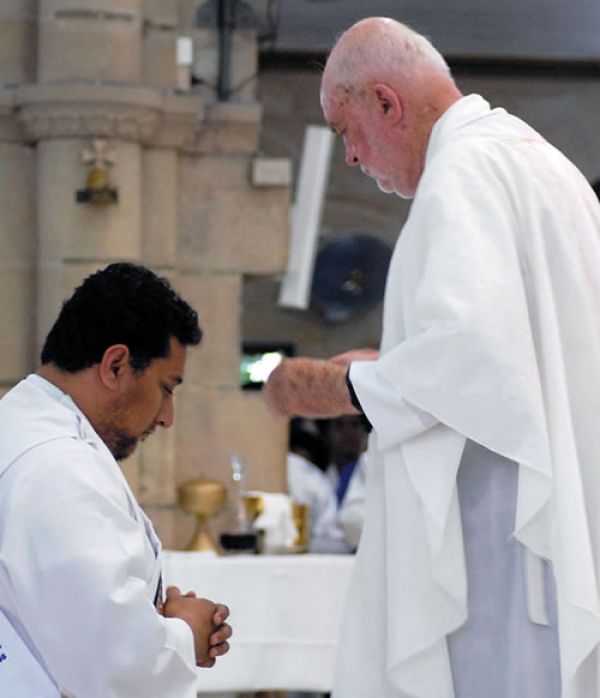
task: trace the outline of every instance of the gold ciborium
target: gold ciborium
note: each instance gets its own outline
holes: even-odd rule
[[[217,547],[210,536],[207,527],[207,521],[224,507],[227,497],[226,487],[220,482],[203,478],[199,478],[182,483],[177,489],[179,506],[185,511],[195,514],[197,521],[196,530],[186,550],[195,551],[208,551],[217,552]]]

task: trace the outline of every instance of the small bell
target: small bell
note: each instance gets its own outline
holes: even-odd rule
[[[108,148],[108,144],[103,140],[94,140],[90,148],[86,148],[81,155],[83,163],[92,163],[93,167],[88,174],[85,189],[76,191],[76,202],[81,203],[90,203],[99,205],[114,204],[118,202],[118,190],[110,185],[106,165],[112,164],[115,158],[113,151]]]
[[[118,202],[118,193],[117,189],[111,187],[106,169],[96,166],[89,172],[85,189],[76,191],[76,199],[78,203],[90,203],[99,205],[114,204]]]

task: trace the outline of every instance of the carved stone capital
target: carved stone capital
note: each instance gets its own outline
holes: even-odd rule
[[[105,85],[72,84],[60,85],[40,84],[26,86],[19,89],[15,99],[18,116],[24,128],[27,139],[35,141],[58,138],[103,138],[147,142],[160,125],[161,96],[158,91],[146,88]]]

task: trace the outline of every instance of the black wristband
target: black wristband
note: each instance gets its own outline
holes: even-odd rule
[[[351,403],[355,408],[359,410],[363,419],[365,423],[365,428],[369,434],[373,429],[372,425],[366,416],[354,389],[349,374],[350,368],[348,368],[345,375],[345,379],[349,394]]]

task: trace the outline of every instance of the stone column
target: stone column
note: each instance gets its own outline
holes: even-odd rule
[[[0,355],[2,359],[0,367],[0,391],[10,387],[34,367],[33,337],[35,322],[35,285],[34,260],[36,252],[35,206],[35,151],[23,142],[24,135],[15,115],[15,95],[17,85],[34,80],[35,69],[36,3],[32,0],[5,0],[0,7]]]
[[[92,4],[83,0],[39,0],[38,84],[22,91],[19,100],[28,135],[38,143],[38,174],[37,178],[39,250],[38,289],[38,343],[42,340],[57,312],[64,294],[86,274],[112,259],[140,259],[141,253],[141,139],[156,126],[158,101],[156,95],[135,86],[141,80],[141,0],[98,0]],[[118,204],[102,206],[77,203],[76,192],[84,188],[91,164],[82,165],[82,156],[93,139],[104,139],[112,161],[105,163],[119,196]]]
[[[18,140],[18,131],[12,116],[13,108],[6,96],[0,93],[0,357],[0,385],[11,386],[32,370],[35,364],[33,345],[35,322],[35,266],[36,242],[34,194],[35,182],[35,155],[32,149]]]
[[[39,345],[57,314],[62,300],[84,276],[108,262],[115,259],[140,260],[142,247],[141,230],[142,147],[139,142],[155,130],[159,117],[160,97],[152,90],[111,86],[74,85],[48,86],[38,84],[20,89],[17,95],[21,117],[28,138],[37,142],[38,277],[37,340]],[[85,187],[90,164],[83,164],[82,158],[99,139],[111,165],[107,165],[111,182],[118,192],[118,203],[113,205],[95,205],[76,202],[76,193]]]
[[[139,86],[141,75],[141,0],[38,0],[38,16],[36,82],[19,86],[15,95],[15,104],[27,141],[35,144],[37,152],[36,194],[37,222],[37,299],[35,305],[36,340],[32,343],[37,352],[59,310],[61,302],[84,277],[113,259],[139,260],[141,256],[141,141],[156,128],[161,95]],[[93,158],[100,152],[119,196],[118,204],[102,206],[76,202],[77,191],[85,189]],[[134,484],[137,471],[134,466],[129,473]]]

